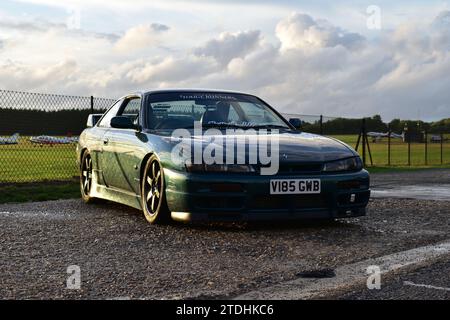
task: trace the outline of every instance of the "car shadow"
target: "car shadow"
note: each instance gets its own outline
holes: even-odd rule
[[[250,232],[257,231],[279,231],[281,232],[291,230],[304,231],[308,231],[320,229],[341,229],[339,230],[345,229],[349,230],[362,228],[360,226],[344,220],[326,221],[317,220],[280,221],[254,222],[194,222],[188,223],[174,222],[173,225],[179,228],[186,228],[195,229],[203,231],[225,231],[232,232],[234,231],[239,232],[246,231]]]
[[[216,231],[239,232],[246,231],[250,232],[255,231],[281,231],[292,230],[307,231],[321,229],[343,229],[352,230],[361,228],[361,226],[353,223],[348,219],[331,220],[313,219],[306,220],[279,221],[241,222],[184,222],[172,221],[164,226],[175,228],[182,230],[187,229],[203,231]],[[93,205],[103,209],[110,209],[109,213],[115,216],[121,216],[128,215],[137,219],[144,224],[148,224],[141,210],[136,209],[122,204],[106,200],[100,199]],[[157,224],[152,227],[160,227]]]

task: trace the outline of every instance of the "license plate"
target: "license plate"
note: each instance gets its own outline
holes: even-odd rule
[[[279,179],[275,180],[270,180],[270,194],[317,194],[321,193],[321,179]]]

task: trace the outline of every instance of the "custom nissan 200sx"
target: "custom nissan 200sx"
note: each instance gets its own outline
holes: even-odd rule
[[[333,219],[365,215],[370,195],[368,171],[364,170],[360,157],[352,148],[336,139],[302,132],[300,119],[287,120],[265,102],[252,95],[227,91],[166,89],[134,93],[117,100],[103,115],[89,115],[87,127],[81,135],[77,147],[77,158],[80,170],[80,182],[82,199],[86,202],[101,198],[125,204],[142,210],[149,223],[160,223],[172,220],[185,221],[234,221],[312,219]]]

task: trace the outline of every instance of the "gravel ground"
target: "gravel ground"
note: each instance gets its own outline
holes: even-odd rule
[[[450,256],[440,261],[431,265],[404,274],[391,276],[387,279],[382,279],[380,290],[370,290],[363,288],[349,292],[338,297],[338,299],[353,300],[392,299],[413,300],[450,300]]]
[[[329,268],[449,239],[450,229],[449,220],[450,202],[391,199],[375,199],[369,203],[369,216],[332,223],[246,224],[222,224],[154,226],[148,224],[140,212],[120,205],[109,203],[87,205],[78,200],[64,200],[35,203],[0,205],[0,273],[1,277],[0,298],[7,299],[29,298],[38,299],[84,298],[91,299],[126,298],[162,299],[181,298],[224,298],[298,277],[300,272],[307,270]],[[70,264],[81,267],[81,290],[66,290],[67,268]]]
[[[419,184],[417,185],[430,184],[450,184],[450,169],[427,169],[425,170],[421,170],[407,171],[395,173],[379,173],[371,175],[371,182],[372,186],[380,186],[387,185],[396,184],[400,183],[406,185],[412,185]]]

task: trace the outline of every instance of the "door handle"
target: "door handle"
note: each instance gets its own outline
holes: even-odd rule
[[[107,145],[109,141],[109,139],[105,138],[103,140],[104,145]]]

